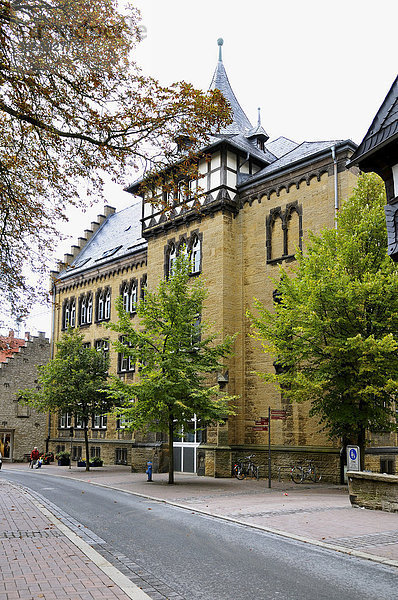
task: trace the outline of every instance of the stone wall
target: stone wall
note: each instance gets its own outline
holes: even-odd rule
[[[40,413],[28,407],[23,406],[18,403],[19,389],[34,388],[38,377],[37,366],[46,364],[50,357],[50,344],[44,333],[40,333],[38,337],[27,336],[25,345],[4,363],[0,363],[0,441],[5,438],[10,441],[10,458],[3,461],[23,461],[26,454],[30,454],[34,446],[37,446],[40,452],[45,451],[46,447],[46,439],[48,435],[48,416],[44,413]]]
[[[389,512],[398,512],[398,476],[375,473],[347,471],[350,501],[352,505],[372,509],[381,510]]]

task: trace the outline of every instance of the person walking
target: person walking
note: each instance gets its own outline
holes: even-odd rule
[[[33,468],[33,467],[35,463],[39,458],[40,456],[40,454],[37,447],[34,447],[31,453],[30,458],[30,468],[34,469]]]

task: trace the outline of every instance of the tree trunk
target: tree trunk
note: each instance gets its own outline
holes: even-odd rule
[[[174,484],[174,455],[173,451],[174,433],[174,421],[172,416],[170,414],[169,419],[169,433],[168,431],[169,439],[169,473],[168,484]]]
[[[86,425],[84,428],[84,431],[85,447],[86,461],[86,471],[88,471],[90,470],[89,461],[89,446],[88,433],[88,429]]]

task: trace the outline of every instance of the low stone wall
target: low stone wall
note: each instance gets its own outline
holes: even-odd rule
[[[398,512],[398,476],[367,472],[357,472],[349,471],[347,474],[350,500],[352,505],[370,509],[381,510],[389,512]]]

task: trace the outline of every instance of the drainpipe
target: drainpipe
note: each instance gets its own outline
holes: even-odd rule
[[[336,147],[334,144],[331,149],[332,157],[334,165],[334,194],[335,200],[334,205],[335,223],[335,227],[337,230],[337,217],[339,208],[338,193],[338,180],[337,163],[336,154],[335,149],[336,151]]]

